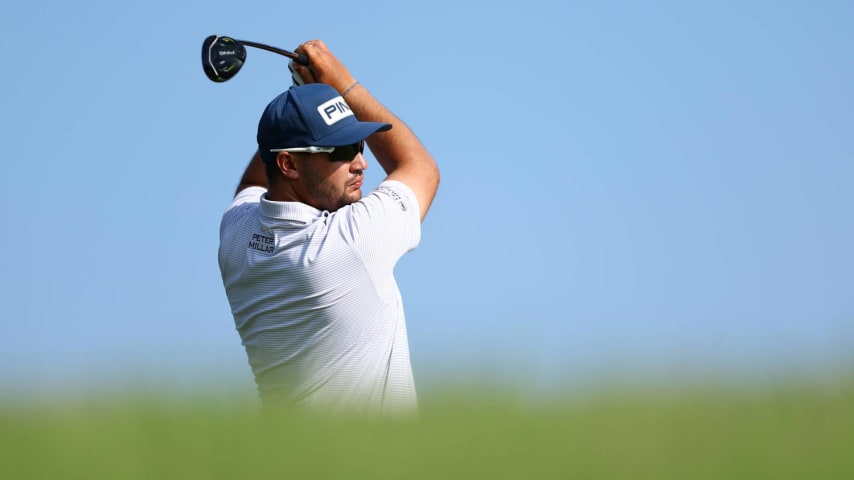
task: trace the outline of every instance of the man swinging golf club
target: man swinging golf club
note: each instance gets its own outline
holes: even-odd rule
[[[319,39],[301,44],[294,52],[307,55],[309,66],[296,63],[291,66],[306,85],[294,86],[271,101],[261,116],[257,133],[258,151],[247,166],[232,202],[223,216],[220,231],[219,265],[230,306],[265,406],[286,405],[358,412],[413,412],[417,407],[402,300],[392,271],[397,261],[420,242],[420,224],[432,203],[440,178],[435,161],[410,129],[371,95]],[[368,166],[362,154],[365,141],[388,176],[374,191],[362,195],[363,172]]]

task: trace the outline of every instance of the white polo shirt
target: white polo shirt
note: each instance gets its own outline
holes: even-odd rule
[[[300,202],[273,202],[265,199],[266,188],[254,187],[241,190],[223,216],[220,231],[219,266],[232,313],[264,404],[315,406],[337,410],[386,412],[413,411],[417,406],[402,299],[392,271],[397,261],[420,242],[420,210],[412,190],[401,182],[387,180],[357,202],[333,212],[321,211]]]

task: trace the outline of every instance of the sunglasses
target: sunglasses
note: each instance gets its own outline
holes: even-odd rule
[[[297,153],[301,152],[308,153],[329,153],[329,157],[331,161],[350,161],[354,159],[357,154],[363,153],[364,149],[364,141],[349,145],[330,147],[322,147],[314,146],[274,149],[270,149],[270,152],[286,152]]]

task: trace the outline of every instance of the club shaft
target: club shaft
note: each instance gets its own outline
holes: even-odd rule
[[[244,45],[253,47],[265,50],[282,55],[302,64],[307,65],[308,63],[307,57],[303,54],[299,54],[261,43],[243,40],[235,40]]]

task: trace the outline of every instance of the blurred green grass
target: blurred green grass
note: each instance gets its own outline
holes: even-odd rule
[[[820,384],[802,384],[756,388],[717,386],[682,388],[620,388],[558,398],[522,400],[511,392],[486,389],[464,393],[451,389],[423,397],[418,419],[385,419],[312,415],[262,414],[254,401],[221,399],[169,399],[167,395],[140,394],[119,398],[36,401],[0,407],[0,479],[179,478],[183,479],[288,478],[417,478],[433,479],[464,478],[731,479],[854,478],[854,380]]]

